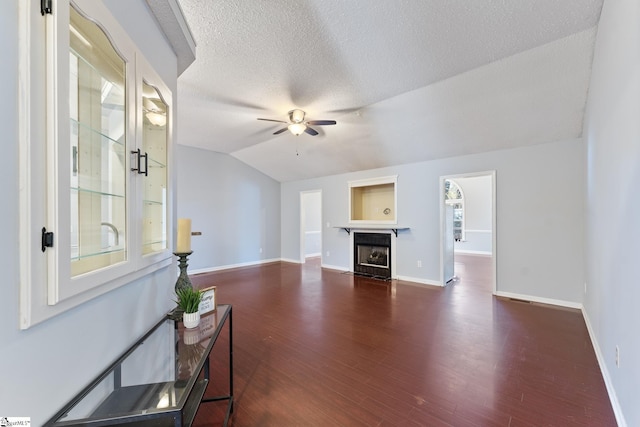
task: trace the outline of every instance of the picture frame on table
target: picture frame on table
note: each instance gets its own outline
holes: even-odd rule
[[[212,311],[215,311],[216,307],[216,286],[213,286],[199,290],[202,294],[202,298],[199,307],[200,316],[201,315],[208,313]]]

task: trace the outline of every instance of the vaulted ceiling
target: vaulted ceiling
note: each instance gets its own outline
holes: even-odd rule
[[[602,0],[526,0],[508,1],[486,0],[181,0],[181,6],[197,43],[196,60],[178,79],[178,143],[229,154],[281,182],[581,137],[594,43]],[[295,107],[306,111],[308,120],[327,119],[338,121],[336,126],[314,127],[320,134],[295,136],[288,132],[272,135],[284,126],[276,122],[258,121],[257,117],[287,121],[287,112]]]

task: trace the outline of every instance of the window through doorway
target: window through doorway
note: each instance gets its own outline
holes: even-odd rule
[[[458,242],[465,240],[464,213],[464,195],[459,185],[454,181],[450,179],[445,179],[445,203],[453,207],[453,224],[454,240]]]

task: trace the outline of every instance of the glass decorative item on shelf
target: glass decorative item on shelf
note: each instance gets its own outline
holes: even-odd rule
[[[142,129],[143,145],[142,149],[145,153],[146,165],[144,184],[143,209],[143,254],[148,254],[166,249],[167,245],[167,145],[168,133],[167,121],[168,107],[159,90],[146,82],[142,82],[142,113],[143,118]]]
[[[71,275],[75,276],[125,261],[127,247],[126,212],[126,150],[127,140],[125,63],[99,26],[82,16],[71,6],[70,11],[70,87],[69,100],[70,112],[71,198]]]

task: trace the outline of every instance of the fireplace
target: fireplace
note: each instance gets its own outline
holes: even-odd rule
[[[354,273],[387,279],[392,278],[391,269],[391,235],[384,233],[354,233]]]

